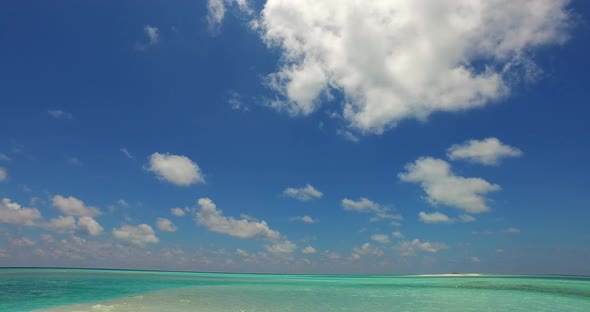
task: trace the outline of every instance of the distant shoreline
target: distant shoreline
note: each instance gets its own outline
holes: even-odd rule
[[[347,277],[490,277],[509,276],[513,277],[522,276],[562,277],[569,278],[582,278],[589,279],[590,275],[555,274],[539,273],[452,273],[404,274],[379,274],[375,273],[369,274],[347,273],[289,273],[255,272],[234,272],[212,271],[196,271],[174,270],[137,269],[123,268],[98,268],[76,267],[35,267],[25,266],[21,267],[9,266],[0,266],[0,274],[4,270],[72,270],[125,272],[148,273],[176,273],[199,274],[230,274],[239,275],[243,274],[264,275],[322,276]]]
[[[412,277],[410,276],[418,277],[466,277],[483,276],[483,274],[477,273],[447,273],[445,274],[426,274],[410,275],[407,276]]]

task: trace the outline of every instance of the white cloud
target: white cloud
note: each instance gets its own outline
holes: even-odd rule
[[[339,129],[338,131],[337,129],[337,134],[341,136],[345,139],[352,142],[357,143],[360,141],[359,137],[351,132],[351,131]]]
[[[175,215],[173,216],[181,217],[185,215],[185,211],[183,209],[179,208],[172,208],[171,210],[171,214]]]
[[[165,180],[178,186],[188,186],[197,183],[205,183],[204,177],[198,165],[185,156],[166,154],[160,154],[156,152],[150,156],[150,166],[148,169],[156,174],[161,179]]]
[[[127,148],[124,147],[120,149],[121,153],[125,156],[130,159],[135,159],[134,155],[133,155],[129,152]]]
[[[240,11],[248,14],[252,14],[252,10],[249,5],[247,0],[208,0],[207,4],[207,8],[208,12],[206,16],[209,30],[214,33],[220,32],[219,31],[227,10],[226,6],[229,5],[237,4]]]
[[[224,0],[208,0],[207,5],[208,12],[207,16],[207,20],[210,31],[216,32],[220,30],[219,29],[225,15],[225,7]]]
[[[323,193],[316,189],[312,185],[308,184],[304,187],[296,188],[286,188],[283,192],[284,196],[288,196],[301,201],[308,201],[314,199],[319,199],[323,197]]]
[[[0,182],[1,182],[7,179],[8,175],[7,170],[5,168],[1,167],[0,168]]]
[[[474,222],[477,219],[470,215],[468,215],[464,214],[459,216],[459,220],[464,223]]]
[[[291,253],[295,250],[297,246],[292,242],[288,240],[279,240],[281,241],[276,241],[272,244],[268,246],[265,246],[265,249],[269,252],[275,254],[287,254]]]
[[[399,231],[394,231],[396,232],[392,232],[392,237],[397,238],[404,238],[404,235]]]
[[[371,240],[384,244],[389,243],[390,241],[388,235],[384,234],[375,234],[371,236]]]
[[[103,232],[103,228],[97,221],[91,217],[85,216],[78,218],[77,223],[75,217],[71,216],[60,216],[50,220],[46,223],[41,226],[44,228],[61,233],[68,233],[72,234],[75,232],[87,235],[96,236]]]
[[[238,256],[246,258],[250,256],[250,254],[246,251],[239,248],[237,248],[236,251],[236,253]]]
[[[291,220],[296,221],[301,221],[306,223],[311,224],[319,222],[319,220],[315,219],[314,219],[311,217],[306,215],[304,216],[299,216],[291,218]]]
[[[314,254],[316,253],[316,249],[313,247],[308,245],[307,247],[306,245],[306,247],[302,249],[302,253],[307,254]]]
[[[454,221],[453,219],[444,214],[439,212],[435,212],[431,213],[420,212],[419,214],[419,218],[421,222],[428,223],[453,223]]]
[[[127,208],[129,206],[128,202],[123,199],[119,199],[117,202],[117,203],[120,207]]]
[[[73,115],[71,113],[63,111],[64,110],[48,110],[48,113],[52,118],[57,119],[69,119],[73,118]]]
[[[360,212],[376,212],[380,210],[380,206],[376,203],[366,198],[361,198],[357,201],[351,200],[346,198],[342,200],[342,205],[345,210]]]
[[[66,198],[61,195],[55,195],[52,200],[53,206],[59,209],[63,214],[80,217],[86,216],[89,217],[94,217],[101,214],[101,212],[98,208],[90,206],[86,206],[83,201],[71,196]]]
[[[159,41],[159,30],[157,27],[149,25],[145,25],[144,28],[144,30],[149,40],[149,45],[156,45]]]
[[[55,238],[52,235],[48,234],[42,234],[41,237],[42,241],[48,244],[51,244],[56,242]]]
[[[26,237],[22,237],[22,238],[13,239],[11,242],[12,245],[20,247],[30,247],[36,245],[36,242]]]
[[[401,181],[409,182],[420,183],[427,195],[427,199],[433,204],[443,204],[463,210],[468,213],[480,213],[489,211],[484,195],[490,192],[500,190],[500,185],[492,184],[480,178],[466,178],[454,175],[448,163],[443,160],[426,157],[421,157],[413,163],[407,164],[405,168],[407,172],[398,174]]]
[[[78,232],[84,234],[95,236],[99,235],[103,230],[103,227],[95,220],[91,217],[85,216],[78,218]]]
[[[422,242],[418,239],[415,239],[411,241],[405,241],[401,242],[396,246],[396,250],[403,256],[412,256],[416,254],[416,251],[422,251],[431,253],[435,253],[442,249],[447,249],[448,247],[446,244],[437,242]]]
[[[294,114],[308,115],[321,107],[321,97],[333,92],[342,93],[344,100],[342,114],[352,128],[364,132],[380,133],[407,118],[424,119],[434,112],[441,111],[449,112],[465,110],[483,106],[508,94],[516,78],[526,78],[535,64],[528,55],[541,46],[563,43],[567,38],[569,14],[566,0],[529,0],[516,2],[508,0],[394,1],[276,0],[266,2],[260,18],[252,24],[270,48],[278,47],[282,52],[283,63],[276,73],[269,75],[268,85],[284,98],[270,104],[276,108]]]
[[[72,216],[59,216],[56,218],[50,219],[46,226],[48,228],[51,230],[62,233],[73,232],[76,228],[76,221],[74,217]]]
[[[479,257],[471,257],[471,262],[476,263],[480,263],[481,261]]]
[[[41,219],[41,213],[37,209],[33,208],[29,208],[23,207],[17,203],[13,202],[9,198],[4,198],[0,203],[0,222],[9,224],[33,226],[36,220]]]
[[[495,165],[499,163],[501,159],[509,157],[519,157],[523,154],[520,149],[504,144],[494,137],[490,137],[483,140],[469,140],[462,144],[456,144],[450,147],[447,151],[447,156],[452,160],[459,160],[463,159],[472,162],[487,165]]]
[[[177,229],[175,225],[168,219],[164,218],[158,218],[156,224],[158,228],[160,231],[175,232]]]
[[[511,227],[506,229],[502,232],[509,233],[519,233],[522,231],[519,228]]]
[[[228,102],[232,110],[247,112],[250,110],[249,106],[244,103],[241,95],[238,93],[234,91],[230,91],[229,93]]]
[[[120,228],[114,228],[112,231],[112,235],[116,238],[127,243],[139,246],[144,246],[148,243],[158,243],[159,240],[151,226],[145,224],[141,224],[136,226],[129,225],[125,225]]]
[[[271,229],[265,221],[260,221],[258,222],[245,219],[236,219],[232,217],[227,217],[223,215],[223,211],[217,209],[215,204],[208,198],[202,198],[197,201],[201,209],[196,214],[196,221],[207,228],[211,231],[225,234],[242,239],[247,238],[261,237],[271,240],[278,240],[280,237],[280,233]]]
[[[370,213],[375,215],[369,220],[373,222],[384,219],[399,220],[397,221],[404,219],[398,214],[392,214],[391,209],[383,207],[376,203],[366,198],[361,198],[357,201],[352,200],[347,198],[344,198],[341,203],[344,210],[350,211],[354,211],[360,213]]]
[[[0,161],[11,161],[11,158],[6,155],[7,154],[1,153],[0,154]]]
[[[358,259],[359,259],[361,255],[366,255],[383,256],[384,252],[379,248],[373,246],[369,243],[365,243],[360,247],[356,247],[353,249],[353,253],[352,257]]]

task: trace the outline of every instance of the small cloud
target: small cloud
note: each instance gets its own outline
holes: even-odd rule
[[[117,204],[121,207],[125,208],[129,207],[128,201],[127,203],[124,199],[119,199],[117,202]]]
[[[26,185],[24,184],[18,184],[18,187],[22,192],[27,193],[31,193],[32,191],[32,189]],[[0,176],[0,180],[1,182],[1,178]]]
[[[472,257],[471,260],[471,262],[476,263],[480,263],[481,261],[479,257]]]
[[[505,250],[500,248],[498,248],[497,250],[496,248],[496,253],[504,253]]]
[[[207,21],[209,29],[212,33],[216,33],[220,31],[221,24],[224,18],[226,9],[225,7],[224,0],[208,0],[207,5],[208,14],[207,15]]]
[[[144,42],[146,41],[136,43],[135,48],[139,51],[145,51],[148,47],[157,45],[159,43],[160,39],[160,33],[158,28],[154,26],[148,25],[144,25],[144,29],[143,27],[144,32],[147,37],[147,42]]]
[[[248,106],[244,103],[242,98],[238,93],[234,91],[230,91],[229,93],[229,97],[227,101],[230,106],[232,110],[247,112],[250,110]]]
[[[127,158],[131,159],[135,159],[134,155],[133,155],[127,150],[128,149],[123,147],[123,148],[120,149],[121,153],[127,157]]]
[[[167,181],[178,186],[188,186],[197,183],[205,183],[204,175],[202,173],[198,165],[187,157],[182,155],[162,154],[155,152],[150,157],[150,165],[148,169],[157,175],[159,179]]]
[[[54,119],[72,119],[73,117],[74,116],[70,113],[62,110],[47,110],[48,114]]]
[[[11,158],[6,155],[7,154],[1,153],[0,154],[0,161],[11,161]]]
[[[281,241],[276,241],[274,242],[270,245],[265,247],[268,252],[274,254],[288,254],[293,252],[296,248],[296,244],[288,240],[279,240]]]
[[[479,178],[468,178],[456,175],[452,172],[450,164],[444,160],[427,157],[421,157],[414,162],[406,164],[405,168],[406,172],[398,174],[399,179],[404,182],[419,183],[427,196],[427,200],[433,205],[442,204],[462,210],[467,213],[473,214],[486,212],[490,210],[487,204],[486,194],[492,192],[498,191],[502,188],[499,185],[490,183],[483,179]]]
[[[158,218],[156,224],[159,230],[162,231],[171,232],[175,232],[177,229],[175,225],[168,219],[164,218]]]
[[[490,137],[483,140],[470,140],[460,145],[456,144],[450,147],[447,151],[447,156],[452,160],[466,160],[470,162],[486,165],[498,165],[503,158],[515,157],[519,157],[523,155],[523,153],[520,149],[504,144],[494,137]]]
[[[470,215],[468,215],[464,214],[459,216],[459,220],[464,223],[468,223],[473,222],[477,219]]]
[[[454,220],[450,218],[446,215],[439,212],[435,212],[431,213],[420,212],[419,215],[419,219],[424,223],[431,223],[429,224],[436,223],[454,223]]]
[[[358,136],[347,130],[337,130],[337,135],[338,135],[349,141],[356,143],[357,143],[361,140],[358,137]]]
[[[432,253],[436,253],[443,249],[447,249],[448,247],[446,244],[437,242],[423,242],[418,239],[415,239],[411,241],[404,241],[399,243],[395,248],[402,256],[414,256],[418,250],[420,251]]]
[[[392,232],[392,237],[396,238],[400,238],[400,239],[404,238],[404,235],[399,231],[394,231],[396,232]]]
[[[214,202],[208,198],[200,198],[198,201],[200,208],[196,215],[196,222],[211,231],[224,234],[242,239],[260,237],[275,241],[281,238],[280,233],[270,228],[266,221],[251,221],[244,219],[236,219],[232,217],[225,216],[222,210],[218,210]]]
[[[502,232],[507,233],[520,233],[521,231],[521,229],[513,227],[511,227],[506,229]]]
[[[90,206],[86,206],[82,200],[76,198],[71,196],[66,198],[61,195],[55,195],[52,199],[52,205],[57,208],[66,215],[71,216],[85,217],[84,216],[90,217],[94,217],[103,213],[98,208]]]
[[[95,236],[99,235],[103,230],[103,227],[95,220],[91,217],[89,217],[83,216],[85,217],[80,217],[78,220],[78,229],[77,229],[79,233]]]
[[[0,202],[0,223],[4,223],[8,224],[19,225],[33,226],[37,220],[42,219],[41,213],[37,209],[33,208],[29,208],[23,207],[17,203],[12,201],[7,198],[3,198]]]
[[[353,250],[352,256],[351,256],[354,260],[358,260],[363,255],[370,255],[377,256],[379,257],[384,255],[384,252],[380,248],[372,246],[370,243],[366,243],[359,247],[355,247]]]
[[[134,245],[142,247],[149,243],[158,243],[159,241],[158,237],[155,234],[155,232],[152,227],[146,224],[141,224],[136,226],[130,225],[125,225],[119,228],[114,228],[112,231],[112,235],[116,238],[124,242]]]
[[[14,239],[10,241],[11,245],[19,247],[30,247],[36,245],[36,242],[26,237],[21,237],[23,238]]]
[[[4,168],[0,167],[0,182],[1,182],[7,179],[8,175],[7,170]]]
[[[253,12],[252,8],[248,5],[248,0],[207,0],[207,14],[206,18],[209,30],[214,36],[219,33],[227,10],[227,6],[233,6],[235,3],[240,11],[246,14],[251,15]]]
[[[159,30],[157,27],[149,25],[145,25],[144,28],[144,30],[149,40],[149,45],[156,45],[159,41]]]
[[[345,198],[341,201],[342,208],[347,211],[354,211],[360,213],[367,213],[374,214],[374,216],[370,218],[370,222],[376,222],[382,220],[388,219],[396,221],[400,221],[404,218],[399,214],[395,214],[391,213],[391,209],[383,207],[380,205],[366,198],[362,197],[357,201]]]
[[[75,166],[82,166],[83,164],[81,160],[76,157],[67,157],[67,161],[70,165]]]
[[[175,215],[173,216],[181,217],[185,215],[185,211],[183,209],[179,208],[173,208],[169,211],[171,211],[171,214]]]
[[[286,196],[302,201],[308,201],[314,199],[319,199],[323,197],[323,193],[316,189],[312,185],[308,184],[305,187],[295,188],[290,187],[284,190],[283,193]]]
[[[316,219],[314,219],[311,217],[306,215],[304,216],[299,216],[291,218],[289,219],[292,221],[301,221],[310,224],[317,223],[320,221]]]
[[[389,243],[390,241],[388,235],[384,234],[375,234],[371,236],[371,240],[384,244]]]
[[[316,249],[311,246],[307,245],[309,246],[306,246],[306,247],[302,249],[302,253],[307,254],[312,254],[316,253]]]

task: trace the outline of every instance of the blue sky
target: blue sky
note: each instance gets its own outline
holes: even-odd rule
[[[590,182],[587,78],[589,42],[588,5],[582,1],[533,0],[525,5],[504,0],[433,3],[333,1],[280,1],[212,0],[206,1],[87,3],[77,1],[4,3],[0,5],[0,116],[0,265],[98,267],[208,271],[315,273],[406,273],[469,272],[589,274],[590,246],[588,186]]]

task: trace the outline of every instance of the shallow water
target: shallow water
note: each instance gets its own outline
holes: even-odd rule
[[[46,312],[81,311],[95,312],[104,311],[118,312],[127,311],[345,311],[554,311],[590,311],[590,279],[569,277],[510,276],[449,277],[363,276],[275,275],[122,271],[43,269],[0,269],[0,311],[42,311]]]

